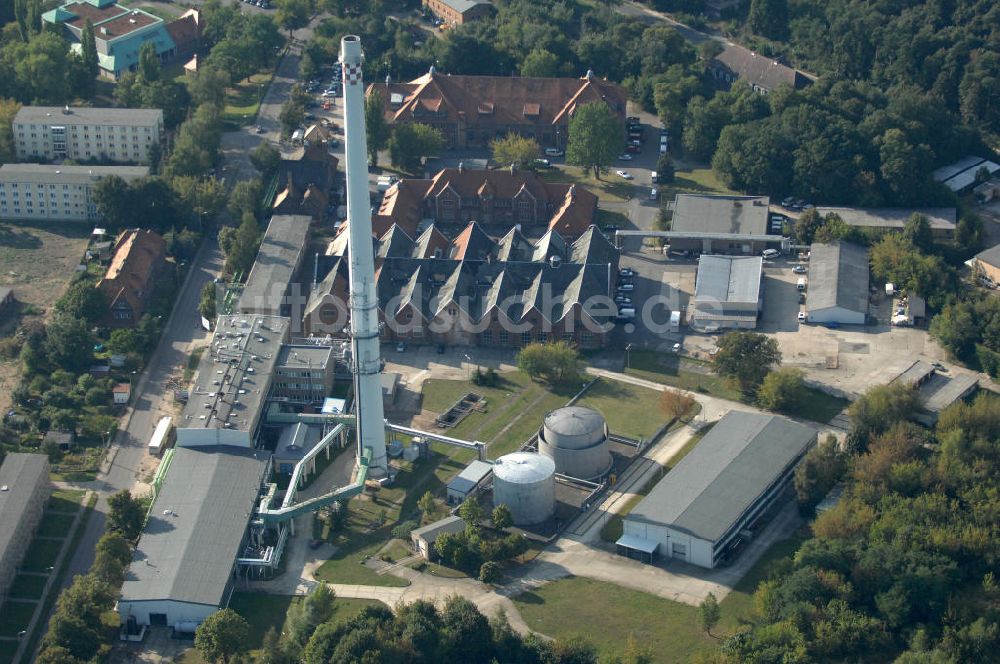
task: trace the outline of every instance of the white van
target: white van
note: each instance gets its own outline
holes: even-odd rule
[[[766,259],[770,259],[778,257],[781,253],[775,249],[766,249],[762,251],[762,257]]]
[[[618,314],[617,318],[620,320],[631,320],[635,318],[636,314],[636,309],[633,307],[622,307],[618,309]]]
[[[806,290],[806,282],[805,278],[801,277],[797,280],[796,289],[801,292]]]

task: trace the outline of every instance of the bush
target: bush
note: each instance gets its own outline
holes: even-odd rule
[[[479,578],[480,582],[493,584],[500,580],[501,572],[501,567],[499,563],[492,561],[487,561],[482,564],[480,568]]]
[[[403,522],[393,528],[391,532],[393,538],[409,541],[410,537],[411,531],[415,529],[418,525],[416,521],[410,520]]]

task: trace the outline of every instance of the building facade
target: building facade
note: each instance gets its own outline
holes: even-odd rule
[[[732,256],[702,255],[699,259],[696,280],[694,307],[691,316],[691,326],[703,329],[755,329],[762,304],[761,288],[763,263],[761,256]]]
[[[737,44],[728,44],[721,53],[708,62],[708,69],[718,88],[728,90],[739,80],[748,85],[759,94],[766,95],[784,85],[797,90],[810,85],[813,81],[810,77],[780,61],[758,53]]]
[[[488,0],[423,0],[423,7],[449,25],[460,25],[470,22],[490,17],[495,9]]]
[[[0,493],[0,603],[4,600],[42,517],[46,503],[51,492],[48,457],[40,454],[12,453],[7,455],[0,466],[0,484],[4,488]]]
[[[156,109],[41,107],[27,106],[20,109],[12,123],[12,132],[17,155],[19,160],[62,160],[115,162],[143,164],[149,163],[150,148],[161,143],[163,132],[163,111]]]
[[[310,404],[321,404],[330,393],[333,385],[335,372],[333,349],[329,346],[322,346],[307,344],[285,344],[280,350],[275,368],[275,376],[272,386],[272,398],[293,403]]]
[[[90,22],[93,28],[101,77],[117,81],[123,74],[138,69],[140,48],[147,43],[152,43],[162,64],[190,56],[196,50],[201,33],[200,17],[197,11],[190,10],[170,22],[139,8],[119,5],[116,0],[75,0],[42,14],[43,21],[59,30],[73,44],[72,49],[78,51],[86,24]]]
[[[102,218],[92,198],[92,189],[101,178],[114,175],[128,181],[149,176],[149,167],[127,166],[65,166],[12,163],[0,166],[0,219],[98,222]]]
[[[108,307],[103,323],[107,327],[123,328],[135,326],[145,311],[156,286],[156,279],[165,264],[166,244],[162,237],[150,230],[133,229],[118,235],[112,260],[104,276],[95,286],[103,293]]]
[[[445,75],[436,72],[433,67],[426,75],[407,83],[395,83],[390,80],[370,85],[368,94],[377,89],[382,96],[386,120],[391,124],[418,123],[429,125],[442,132],[447,148],[488,147],[493,140],[514,133],[534,139],[544,147],[566,148],[569,120],[577,107],[589,103],[606,103],[621,120],[623,141],[627,94],[623,87],[598,77],[592,72],[581,78],[546,78]]]

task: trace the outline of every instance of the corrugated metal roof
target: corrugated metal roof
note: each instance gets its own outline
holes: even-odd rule
[[[780,416],[738,411],[731,411],[720,420],[704,438],[667,475],[626,518],[668,526],[708,541],[717,541],[796,458],[804,453],[815,441],[817,433],[814,429]]]
[[[168,471],[136,550],[121,590],[122,601],[169,600],[216,606],[221,605],[262,482],[268,453],[229,447],[176,448]]]
[[[480,483],[493,469],[492,464],[478,460],[474,460],[447,484],[447,489],[464,493],[468,492]]]
[[[868,306],[869,272],[868,252],[864,247],[841,241],[828,244],[815,244],[811,245],[807,307],[810,312],[838,307],[851,311],[867,314]]]
[[[417,529],[411,531],[411,537],[418,537],[430,542],[434,542],[438,535],[445,533],[459,532],[465,529],[465,523],[463,519],[456,515],[452,515]]]
[[[696,281],[696,299],[720,303],[751,303],[756,304],[759,298],[762,270],[762,257],[756,256],[743,257],[712,255],[702,255],[699,260]]]

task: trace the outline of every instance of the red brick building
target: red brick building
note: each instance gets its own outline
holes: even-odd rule
[[[149,230],[133,229],[121,233],[116,241],[112,260],[104,276],[95,286],[104,294],[108,308],[103,321],[104,326],[118,328],[135,326],[145,311],[150,297],[155,290],[156,278],[165,263],[166,245],[162,237]]]
[[[389,81],[370,85],[368,93],[378,89],[383,99],[386,119],[390,123],[422,123],[441,130],[448,148],[485,147],[495,139],[513,133],[534,139],[542,146],[563,149],[567,143],[569,119],[579,105],[595,102],[604,102],[624,121],[628,92],[621,86],[597,77],[590,71],[582,78],[545,78],[448,75],[437,73],[433,67],[427,74],[406,84]]]
[[[487,0],[424,0],[423,6],[446,24],[451,25],[461,25],[473,21],[491,17],[494,11],[492,4]]]

